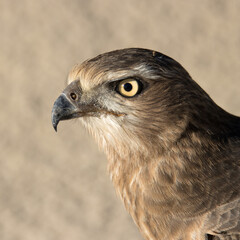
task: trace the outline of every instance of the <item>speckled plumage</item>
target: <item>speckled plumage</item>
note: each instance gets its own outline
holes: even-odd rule
[[[100,55],[74,67],[69,76],[69,85],[63,92],[61,96],[61,105],[59,99],[55,102],[53,110],[53,124],[55,128],[60,120],[78,117],[95,138],[100,147],[104,149],[109,161],[108,169],[115,188],[142,234],[148,240],[192,240],[215,239],[232,240],[240,238],[240,118],[226,112],[215,104],[212,100],[192,79],[183,67],[173,59],[154,51],[134,48],[114,51]],[[129,78],[137,79],[143,83],[143,91],[131,98],[126,98],[119,94],[114,86],[120,81]],[[75,93],[78,99],[71,99],[71,93]]]

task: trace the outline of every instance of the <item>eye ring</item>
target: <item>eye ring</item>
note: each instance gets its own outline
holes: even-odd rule
[[[121,81],[120,81],[118,85],[117,86],[117,90],[122,96],[130,98],[133,97],[138,94],[141,90],[141,86],[140,82],[135,79],[126,79]]]

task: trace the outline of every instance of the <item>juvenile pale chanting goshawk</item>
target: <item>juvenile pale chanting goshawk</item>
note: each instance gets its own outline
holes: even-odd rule
[[[192,79],[188,73],[178,62],[158,52],[144,49],[132,48],[105,53],[74,67],[69,76],[69,84],[55,102],[52,111],[52,122],[55,130],[60,120],[79,118],[105,152],[108,158],[108,167],[111,179],[126,208],[146,240],[189,240],[218,239],[231,240],[240,239],[240,118],[232,115],[217,106],[204,90]]]

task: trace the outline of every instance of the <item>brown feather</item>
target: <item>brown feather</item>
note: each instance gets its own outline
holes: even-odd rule
[[[109,162],[108,170],[114,185],[129,212],[145,238],[151,240],[163,239],[171,240],[190,239],[201,240],[208,236],[215,235],[212,239],[239,239],[240,227],[240,119],[228,113],[216,105],[213,101],[190,76],[184,68],[174,60],[160,53],[144,49],[123,49],[100,55],[79,65],[73,69],[69,76],[69,82],[78,81],[81,91],[81,101],[85,104],[91,104],[99,108],[98,112],[106,111],[96,117],[83,116],[81,120],[107,154]],[[144,83],[143,91],[139,94],[132,98],[124,98],[109,86],[113,83],[127,78],[134,78],[139,79]],[[67,88],[64,93],[69,93]]]

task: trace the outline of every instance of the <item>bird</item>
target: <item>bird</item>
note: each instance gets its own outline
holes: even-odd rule
[[[240,118],[227,112],[217,105],[210,97],[192,78],[182,65],[172,58],[157,51],[141,48],[126,48],[101,54],[80,64],[75,65],[68,75],[68,85],[53,104],[52,113],[52,125],[56,131],[58,123],[63,120],[78,118],[95,139],[99,146],[106,154],[108,161],[108,171],[117,193],[123,202],[126,209],[139,229],[145,240],[240,240]]]

